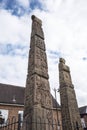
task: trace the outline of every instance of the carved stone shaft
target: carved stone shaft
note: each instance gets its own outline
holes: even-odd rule
[[[72,83],[70,72],[70,70],[68,66],[66,65],[65,64],[65,60],[62,58],[60,58],[59,65],[59,76],[60,88],[60,92],[61,106],[62,120],[62,124],[63,130],[82,130],[81,119],[80,121],[80,116],[77,103],[75,92],[74,87]]]
[[[26,83],[25,101],[24,110],[24,120],[28,121],[39,122],[43,122],[47,120],[47,121],[52,122],[52,101],[50,92],[50,88],[48,79],[49,79],[48,73],[47,58],[45,48],[44,36],[42,26],[42,21],[35,16],[32,16],[32,28],[30,44],[29,58],[28,67],[28,73]],[[36,124],[32,123],[31,124],[29,127],[30,130],[37,130],[36,126]],[[39,127],[40,123],[37,127],[38,127],[38,130],[40,130],[41,125]],[[47,130],[47,129],[44,125],[44,129],[41,130]]]

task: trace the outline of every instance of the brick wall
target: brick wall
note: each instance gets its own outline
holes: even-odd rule
[[[10,118],[10,119],[15,116],[17,120],[18,116],[18,112],[20,111],[23,111],[24,107],[25,106],[13,105],[1,105],[0,103],[0,109],[7,110],[8,110],[8,118]]]
[[[61,130],[62,130],[62,124],[61,113],[61,109],[59,108],[58,110],[56,109],[53,110],[53,120],[58,121],[59,121],[60,129]]]
[[[24,110],[24,106],[14,105],[1,105],[0,103],[0,109],[7,110],[8,110],[8,118],[10,118],[10,119],[15,116],[17,119],[18,117],[18,113],[19,111],[23,111]],[[58,119],[60,123],[61,126],[61,110],[58,110],[58,114],[56,109],[53,110],[53,111],[53,119],[57,120],[57,113],[58,115]]]

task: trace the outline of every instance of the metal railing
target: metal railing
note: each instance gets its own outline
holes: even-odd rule
[[[46,119],[45,121],[45,119],[41,120],[35,120],[29,119],[31,120],[26,120],[22,121],[20,117],[20,114],[17,120],[16,117],[12,117],[12,119],[8,119],[6,122],[6,123],[0,125],[0,130],[61,130],[60,127],[59,125],[58,127],[58,123],[54,120],[50,120],[52,121],[50,123],[49,120]]]
[[[58,121],[54,120],[49,121],[48,119],[42,119],[44,120],[41,119],[37,120],[39,119],[34,120],[33,121],[31,117],[29,120],[23,120],[25,121],[21,120],[21,117],[19,113],[18,120],[16,117],[12,117],[12,118],[7,120],[5,123],[1,124],[0,125],[0,130],[62,130],[62,126],[60,125],[59,125]],[[80,125],[79,127],[77,123],[76,122],[76,127],[74,127],[75,130],[79,130],[80,129]],[[87,128],[83,128],[83,130],[87,130]]]

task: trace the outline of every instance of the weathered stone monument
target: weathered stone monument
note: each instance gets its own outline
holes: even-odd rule
[[[61,106],[62,122],[62,124],[63,130],[82,130],[81,122],[80,117],[80,116],[77,103],[76,98],[76,97],[73,84],[72,83],[70,72],[70,70],[68,66],[66,65],[65,64],[65,60],[62,58],[60,58],[59,65],[59,76],[60,88],[60,92]]]
[[[32,19],[32,29],[30,43],[29,59],[28,66],[28,72],[26,84],[25,99],[24,116],[24,120],[28,122],[29,122],[28,125],[29,126],[25,126],[23,130],[27,130],[26,127],[29,127],[28,128],[28,130],[43,130],[47,130],[46,123],[43,127],[41,124],[42,123],[47,122],[51,123],[52,121],[52,101],[50,92],[49,79],[48,72],[47,59],[45,45],[44,39],[44,35],[42,27],[42,21],[35,16],[33,14]]]

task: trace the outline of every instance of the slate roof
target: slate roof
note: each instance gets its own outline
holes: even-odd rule
[[[0,82],[0,103],[13,104],[25,105],[24,104],[24,92],[25,88],[23,87],[16,86],[7,84],[1,84]]]
[[[60,106],[53,96],[52,96],[53,108],[60,108]]]
[[[80,114],[87,114],[87,106],[82,106],[84,107],[80,107],[79,110]]]
[[[13,104],[24,105],[24,96],[25,88],[20,86],[16,86],[7,84],[4,84],[0,83],[0,103],[9,104]],[[52,95],[53,108],[57,108],[55,107],[60,108],[60,106],[53,96]]]

